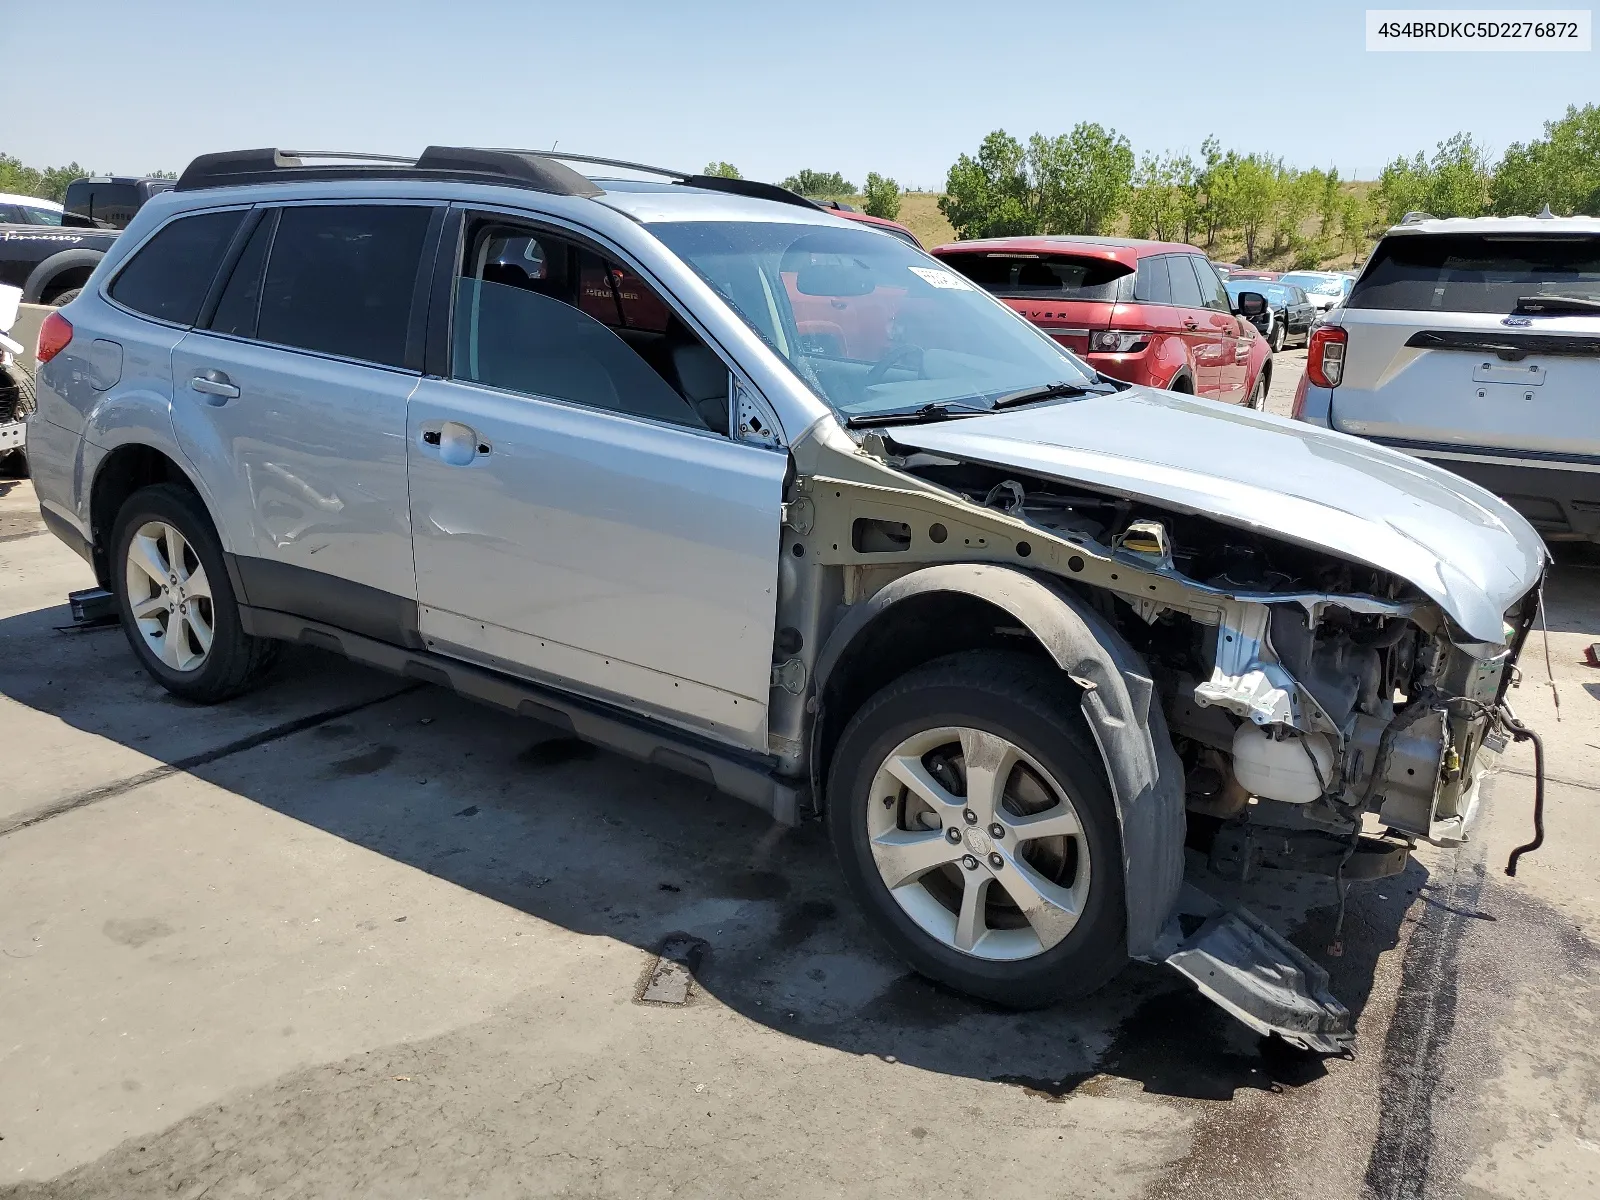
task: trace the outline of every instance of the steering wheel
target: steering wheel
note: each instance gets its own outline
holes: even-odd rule
[[[872,387],[882,382],[890,370],[901,361],[912,357],[916,359],[916,370],[919,378],[923,378],[923,365],[924,353],[922,347],[913,345],[901,345],[892,349],[872,366],[863,382],[863,389]]]

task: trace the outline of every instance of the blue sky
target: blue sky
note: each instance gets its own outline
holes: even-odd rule
[[[308,3],[297,0],[252,4],[76,0],[70,15],[34,5],[35,36],[12,46],[0,84],[5,116],[0,149],[38,166],[74,160],[94,170],[180,169],[196,152],[249,146],[414,152],[430,143],[561,148],[691,169],[725,158],[752,178],[777,179],[801,167],[838,170],[857,183],[872,169],[912,186],[939,189],[949,163],[991,131],[1063,133],[1079,120],[1099,121],[1128,135],[1136,149],[1191,149],[1213,132],[1226,144],[1369,179],[1394,154],[1424,149],[1465,128],[1496,154],[1572,104],[1600,100],[1600,63],[1590,54],[1370,54],[1364,48],[1363,5],[1332,0],[1312,5],[1123,0],[1119,3],[853,3],[599,2]]]

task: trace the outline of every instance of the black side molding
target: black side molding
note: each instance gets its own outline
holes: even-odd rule
[[[1577,335],[1510,332],[1424,330],[1414,334],[1404,343],[1407,347],[1436,349],[1495,355],[1504,361],[1519,361],[1532,354],[1571,357],[1600,357],[1600,337]]]
[[[247,633],[334,651],[354,661],[397,675],[436,684],[469,698],[545,722],[615,752],[698,779],[727,794],[755,805],[786,826],[799,824],[799,791],[773,775],[775,760],[719,745],[601,704],[421,650],[408,649],[283,612],[240,605],[241,620]]]

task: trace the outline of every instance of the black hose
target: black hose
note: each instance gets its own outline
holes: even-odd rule
[[[1515,876],[1519,859],[1522,855],[1539,849],[1544,839],[1544,824],[1543,820],[1545,775],[1543,746],[1539,736],[1519,721],[1504,707],[1499,712],[1516,741],[1531,741],[1534,750],[1535,766],[1535,786],[1533,815],[1535,834],[1532,840],[1513,849],[1509,856],[1505,871],[1506,876]]]

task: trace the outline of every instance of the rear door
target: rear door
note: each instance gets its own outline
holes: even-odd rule
[[[1133,301],[1132,268],[1112,257],[1039,252],[1022,250],[951,251],[940,256],[947,264],[1005,302],[1068,349],[1081,356],[1089,352],[1090,332],[1110,328],[1117,303]]]
[[[199,323],[173,351],[173,416],[180,444],[200,474],[230,534],[249,604],[293,612],[387,640],[404,640],[415,625],[415,584],[408,513],[405,402],[418,383],[431,248],[445,210],[422,203],[322,203],[259,210],[235,247],[236,263]]]
[[[1178,308],[1182,337],[1188,352],[1194,375],[1196,394],[1212,398],[1220,398],[1222,390],[1221,361],[1221,339],[1211,319],[1212,315],[1195,263],[1204,261],[1190,255],[1170,255],[1168,261],[1174,305]]]
[[[1232,305],[1220,276],[1208,260],[1195,255],[1191,259],[1206,308],[1203,323],[1209,327],[1215,340],[1214,349],[1216,364],[1217,390],[1215,398],[1230,403],[1240,403],[1245,399],[1251,338],[1248,334],[1241,336],[1238,319],[1232,313]]]
[[[1600,312],[1560,311],[1560,304],[1518,305],[1524,296],[1572,297],[1574,310],[1600,302],[1600,234],[1506,235],[1455,233],[1394,235],[1385,238],[1336,319],[1348,336],[1343,378],[1332,394],[1333,427],[1416,450],[1457,447],[1520,452],[1522,456],[1565,456],[1600,460]]]

